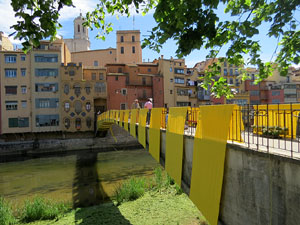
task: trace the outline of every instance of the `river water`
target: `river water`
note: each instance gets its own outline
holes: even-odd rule
[[[82,151],[74,155],[55,157],[39,158],[23,161],[4,163],[0,164],[0,194],[6,199],[10,200],[14,206],[21,204],[25,199],[29,199],[36,195],[55,200],[72,202],[75,207],[80,206],[87,206],[97,204],[107,199],[113,195],[116,187],[123,181],[133,176],[147,176],[152,174],[154,169],[160,165],[150,156],[148,152],[142,149],[137,150],[123,151],[117,151],[101,153]]]

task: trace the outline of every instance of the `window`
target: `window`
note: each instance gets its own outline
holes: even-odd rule
[[[227,62],[224,62],[224,67],[227,67]]]
[[[70,109],[70,103],[69,102],[65,102],[64,105],[64,109],[67,113]]]
[[[94,66],[97,67],[98,65],[98,61],[94,61]]]
[[[69,73],[70,76],[74,76],[75,75],[75,71],[74,70],[70,70]]]
[[[227,75],[227,70],[228,69],[224,68],[224,75],[227,76],[228,74]]]
[[[105,74],[101,73],[99,75],[99,80],[103,80],[104,79],[104,75]]]
[[[230,69],[230,76],[233,76],[233,69]]]
[[[132,36],[132,42],[135,42],[135,36]]]
[[[188,89],[177,89],[177,95],[184,96],[188,96],[189,92],[188,93]]]
[[[80,25],[77,26],[78,32],[80,32]]]
[[[250,91],[250,96],[259,96],[259,93],[261,93],[257,90],[253,90],[255,91]]]
[[[251,74],[251,79],[254,80],[255,80],[255,75],[253,74]]]
[[[16,95],[17,93],[17,86],[5,86],[5,94],[8,95]]]
[[[17,110],[18,108],[18,102],[16,101],[5,101],[6,109],[7,110]]]
[[[56,108],[60,107],[58,105],[59,99],[57,98],[36,98],[35,100],[36,108]]]
[[[190,102],[177,102],[176,105],[177,103],[177,107],[190,106]]]
[[[16,63],[17,55],[5,55],[5,63]]]
[[[122,88],[121,91],[122,95],[127,95],[127,89],[126,88]]]
[[[70,119],[69,118],[65,118],[64,120],[64,124],[66,129],[69,129],[70,125]]]
[[[112,51],[111,51],[108,53],[112,54]]]
[[[50,115],[36,115],[36,127],[40,127],[55,126],[59,126],[59,115],[57,114],[54,114]]]
[[[91,110],[91,104],[92,103],[88,102],[86,104],[86,109],[89,113]]]
[[[184,74],[184,69],[181,69],[175,68],[174,72],[178,74]]]
[[[290,81],[290,76],[287,76],[286,78],[286,82],[289,83]]]
[[[21,92],[22,94],[26,94],[27,92],[27,87],[25,86],[21,86]]]
[[[25,54],[21,54],[20,58],[21,56],[21,61],[25,61],[26,59],[26,55]]]
[[[146,78],[144,76],[142,79],[142,84],[145,85],[146,85]]]
[[[172,72],[172,67],[170,67],[170,72]]]
[[[27,117],[20,117],[16,118],[9,118],[8,120],[9,128],[18,127],[29,127],[29,118]]]
[[[38,92],[54,92],[58,91],[58,83],[36,83],[35,86],[35,91]]]
[[[180,84],[184,84],[185,83],[184,78],[181,78],[175,77],[175,83]]]
[[[173,92],[174,91],[170,90],[170,94],[173,94]]]
[[[118,76],[115,76],[115,81],[118,81]]]
[[[147,71],[150,72],[151,72],[151,68],[148,68]]]
[[[81,92],[81,88],[79,84],[75,84],[74,87],[74,93],[77,97],[80,96]]]
[[[96,73],[92,73],[92,80],[96,80]]]
[[[26,100],[22,100],[21,102],[22,108],[27,108],[27,101]]]
[[[132,53],[135,54],[135,46],[132,46]]]
[[[233,84],[233,79],[231,78],[230,77],[229,84]]]
[[[21,76],[24,76],[22,77],[26,76],[26,69],[22,68],[24,69],[21,69]]]
[[[89,117],[87,117],[86,120],[86,125],[89,129],[91,127],[92,123],[92,119]]]
[[[118,69],[118,73],[122,73],[123,72],[121,67],[119,68]]]
[[[80,118],[76,118],[75,123],[75,128],[78,130],[82,129],[81,128],[81,119]]]
[[[91,87],[90,86],[86,86],[85,89],[87,94],[89,95],[91,91]]]
[[[35,62],[48,62],[52,63],[54,62],[58,62],[58,55],[56,54],[35,54]]]
[[[126,108],[126,103],[121,103],[120,105],[120,109],[123,110],[127,109]]]
[[[146,90],[143,90],[143,98],[146,99],[147,97]]]
[[[124,37],[122,35],[120,38],[120,42],[124,42]]]
[[[272,91],[272,96],[279,96],[280,95],[280,91]]]
[[[238,69],[235,69],[235,75],[238,76],[239,74],[239,73]]]
[[[173,82],[173,78],[170,78],[170,82]]]
[[[275,104],[279,104],[280,103],[280,99],[272,99],[272,103]]]
[[[17,69],[5,69],[5,77],[9,78],[13,78],[17,77]]]
[[[121,47],[121,54],[124,54],[124,47]]]
[[[54,76],[54,77],[58,76],[58,69],[52,69],[48,68],[50,69],[35,69],[35,76]]]
[[[82,105],[81,101],[75,101],[74,105],[75,109],[75,113],[80,114],[82,111]]]

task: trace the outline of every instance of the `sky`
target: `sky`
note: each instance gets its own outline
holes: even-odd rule
[[[145,38],[149,35],[151,30],[156,24],[153,18],[153,12],[151,12],[145,16],[134,14],[134,24],[133,21],[133,17],[129,18],[120,16],[118,20],[114,17],[108,17],[108,22],[112,22],[114,31],[106,37],[105,41],[100,40],[95,38],[97,34],[97,29],[91,30],[89,32],[89,36],[92,50],[99,49],[103,49],[111,47],[116,48],[116,30],[129,30],[136,29],[141,31],[141,39]],[[76,7],[63,7],[59,21],[63,26],[57,33],[65,38],[73,38],[73,20],[82,12],[84,14],[94,8],[99,0],[73,0],[73,2]],[[0,31],[4,31],[5,34],[9,34],[14,31],[10,28],[18,19],[14,17],[14,13],[11,6],[10,7],[11,0],[0,0],[0,14],[3,19],[0,20]],[[262,44],[262,51],[261,56],[264,61],[270,61],[277,44],[277,39],[267,37],[267,26],[263,25],[260,29],[260,34],[256,38]],[[168,40],[163,46],[160,53],[158,53],[148,48],[143,48],[143,61],[151,61],[163,55],[167,59],[171,57],[176,58],[175,50],[177,49],[175,40]],[[203,49],[192,51],[188,56],[184,57],[188,67],[193,67],[198,62],[205,60],[208,51],[203,48]],[[230,18],[224,14],[224,7],[221,6],[217,11],[221,19],[233,20],[236,18]],[[225,56],[225,52],[226,48],[223,48],[219,55],[220,57]],[[21,42],[12,38],[11,41],[15,44],[20,44]]]

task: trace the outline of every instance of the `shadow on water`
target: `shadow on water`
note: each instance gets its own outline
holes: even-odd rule
[[[123,217],[119,210],[109,199],[102,186],[98,176],[97,163],[97,153],[89,152],[85,152],[77,155],[76,164],[76,169],[74,178],[72,191],[73,201],[73,207],[76,208],[75,219],[76,224],[88,225],[89,224],[130,224],[130,222]]]

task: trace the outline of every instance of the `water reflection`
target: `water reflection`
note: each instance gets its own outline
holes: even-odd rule
[[[77,155],[74,180],[72,188],[72,192],[73,204],[74,208],[80,207],[84,207],[88,206],[97,205],[107,198],[107,196],[99,180],[97,166],[97,153],[89,152],[87,153],[81,153]]]

